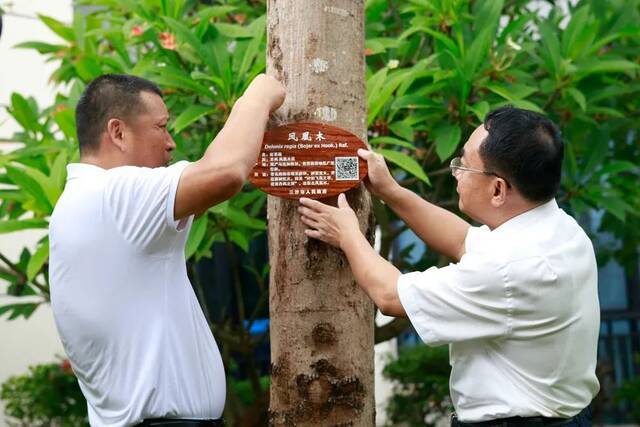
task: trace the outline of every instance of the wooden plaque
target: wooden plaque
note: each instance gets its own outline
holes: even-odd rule
[[[358,137],[343,129],[325,124],[306,122],[286,125],[266,131],[258,161],[251,172],[249,180],[260,189],[272,195],[292,199],[306,198],[319,199],[335,196],[356,186],[367,174],[367,163],[356,154],[359,148],[367,149],[367,147]]]

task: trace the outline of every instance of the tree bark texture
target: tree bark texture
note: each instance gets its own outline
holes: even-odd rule
[[[270,265],[270,328],[272,371],[269,424],[277,426],[374,426],[374,306],[356,283],[343,252],[319,241],[307,238],[297,210],[299,202],[268,196],[268,230]],[[366,102],[364,48],[364,0],[268,0],[268,47],[267,72],[276,77],[287,86],[287,97],[276,118],[277,124],[307,121],[326,123],[346,129],[366,142]],[[371,242],[374,224],[371,199],[361,184],[347,194],[348,201],[358,215],[361,229]],[[324,201],[335,205],[335,198]]]

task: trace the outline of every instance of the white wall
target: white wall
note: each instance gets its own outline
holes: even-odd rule
[[[16,92],[36,98],[40,106],[49,106],[56,91],[48,82],[48,77],[55,69],[55,64],[46,63],[36,51],[11,48],[16,44],[26,41],[35,40],[58,44],[59,38],[35,18],[36,13],[44,14],[65,22],[70,22],[72,14],[71,0],[46,0],[14,1],[12,5],[0,0],[0,6],[7,12],[3,17],[3,28],[0,40],[0,141],[6,140],[19,128],[3,108],[10,102],[11,93]],[[38,308],[31,318],[7,321],[6,315],[0,318],[0,384],[10,376],[27,372],[27,366],[54,361],[57,355],[63,355],[63,351],[56,332],[49,305]],[[32,247],[43,232],[27,231],[0,235],[0,253],[15,261],[24,246]],[[26,299],[6,297],[6,283],[0,283],[0,305],[16,302],[26,302]],[[6,151],[15,148],[15,144],[0,142],[0,150]],[[6,425],[3,409],[0,405],[0,426]]]

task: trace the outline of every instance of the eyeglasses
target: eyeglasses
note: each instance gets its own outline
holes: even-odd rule
[[[451,170],[452,175],[457,178],[459,171],[465,171],[474,173],[478,173],[495,176],[502,179],[506,182],[507,186],[510,186],[509,182],[504,178],[494,172],[480,170],[478,169],[468,168],[463,166],[461,161],[461,157],[454,157],[451,161],[449,166]]]

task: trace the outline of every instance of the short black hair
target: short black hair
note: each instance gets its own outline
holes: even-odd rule
[[[562,165],[564,153],[564,146],[559,128],[550,119],[539,113],[510,106],[506,106],[490,112],[485,117],[484,126],[489,134],[480,145],[479,154],[487,170],[503,177],[527,199],[536,202],[543,202],[554,198],[560,186]]]
[[[162,92],[155,83],[140,77],[123,74],[104,74],[91,81],[83,92],[76,107],[76,115],[77,135],[81,153],[93,151],[98,148],[101,134],[106,130],[107,122],[114,117],[125,121],[138,114],[144,110],[144,105],[140,95],[141,91],[154,93],[162,97]]]

